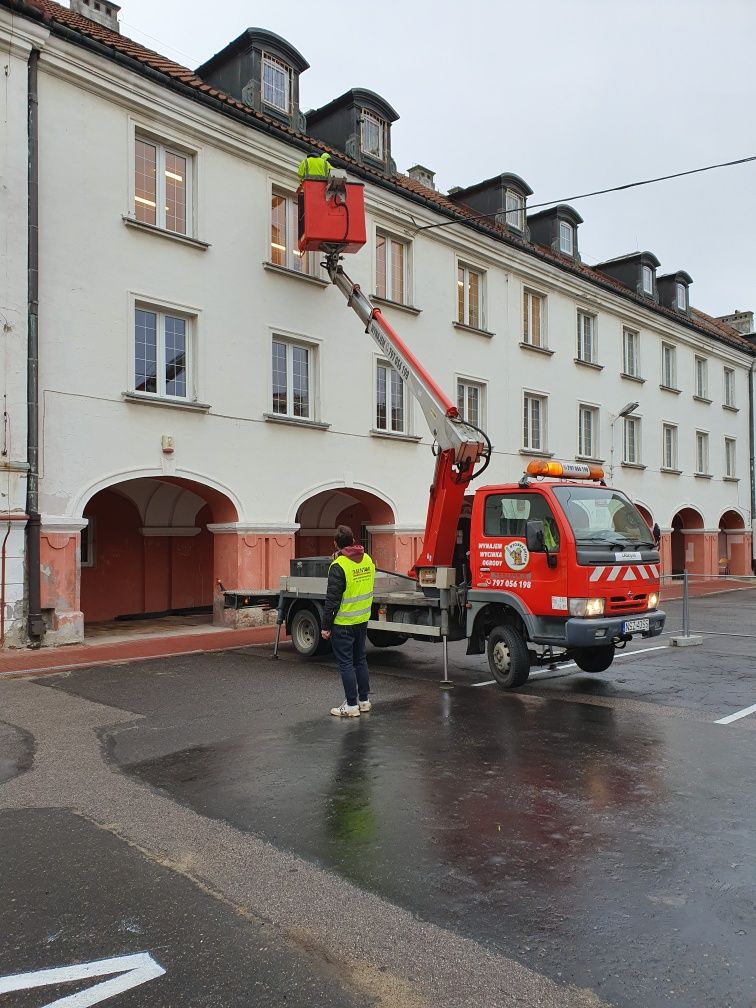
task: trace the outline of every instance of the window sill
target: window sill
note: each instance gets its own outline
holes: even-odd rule
[[[519,343],[520,348],[533,352],[549,356],[553,356],[555,352],[554,350],[523,341]]]
[[[706,404],[711,404],[712,400],[708,398],[701,396],[697,395],[693,395],[693,400]]]
[[[177,399],[150,394],[131,391],[122,392],[122,397],[125,401],[133,403],[139,403],[151,406],[174,408],[197,412],[205,413],[209,412],[211,408],[210,404],[202,403],[194,401]]]
[[[722,404],[722,408],[730,412],[737,413],[739,412],[739,408],[733,405],[727,404]]]
[[[455,329],[459,329],[463,331],[469,332],[491,338],[496,334],[490,331],[475,327],[455,321],[452,324]]]
[[[621,372],[620,375],[621,378],[635,382],[641,384],[645,383],[646,379],[636,375],[628,374],[630,373]]]
[[[265,270],[281,275],[303,281],[322,288],[328,287],[330,283],[320,277],[275,264],[269,261],[264,261],[262,264]]]
[[[737,483],[741,480],[740,479],[739,477],[728,476],[724,476],[723,479],[724,482]]]
[[[397,309],[414,316],[418,316],[422,310],[413,306],[394,301],[394,300],[382,297],[376,294],[371,299],[378,304]]]
[[[669,386],[663,384],[659,385],[660,390],[678,395],[681,393],[681,389]]]
[[[574,358],[574,363],[577,365],[588,368],[598,371],[602,371],[604,368],[604,366],[599,364],[578,358]]]
[[[647,468],[645,464],[643,464],[632,462],[622,461],[620,465],[624,468],[639,470],[644,470]]]
[[[581,455],[577,454],[574,458],[576,462],[603,465],[605,462],[605,460],[601,458],[590,456]]]
[[[539,458],[553,458],[555,453],[545,451],[535,450],[524,448],[519,449],[519,454]]]
[[[205,251],[211,247],[210,243],[205,242],[198,239],[143,222],[139,221],[127,215],[122,215],[122,220],[126,226],[141,231],[154,234],[170,240],[191,246],[200,250]]]
[[[263,416],[266,422],[324,430],[330,429],[331,425],[325,422],[270,413],[264,413]]]
[[[678,475],[682,475],[682,470],[662,466],[660,468],[660,472],[669,474]]]
[[[30,464],[25,462],[2,461],[0,464],[0,471],[9,472],[30,472]]]
[[[695,478],[711,480],[714,477],[709,473],[704,473],[696,472],[693,474]]]
[[[370,429],[369,433],[373,437],[382,438],[392,440],[416,443],[421,442],[422,438],[417,436],[394,432],[385,431],[377,429]]]

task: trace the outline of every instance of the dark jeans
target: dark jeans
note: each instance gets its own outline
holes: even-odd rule
[[[344,626],[334,624],[332,628],[331,643],[341,676],[347,703],[352,706],[356,705],[359,699],[364,701],[368,699],[369,689],[369,676],[365,650],[367,623]]]

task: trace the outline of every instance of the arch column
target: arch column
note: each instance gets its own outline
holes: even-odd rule
[[[81,610],[79,552],[81,530],[88,524],[85,520],[44,515],[42,521],[40,547],[41,577],[41,605],[47,625],[43,643],[47,646],[81,642],[84,637],[84,618]]]
[[[368,525],[367,529],[371,537],[372,558],[378,568],[403,574],[409,571],[422,548],[424,529],[413,526],[383,525]]]
[[[665,528],[661,530],[661,537],[659,549],[660,557],[660,565],[661,573],[667,575],[671,574],[673,569],[672,556],[672,528]]]
[[[235,614],[244,611],[224,610],[218,582],[228,589],[278,589],[281,577],[290,573],[290,561],[295,555],[295,534],[299,527],[297,523],[285,524],[252,525],[236,522],[208,524],[207,528],[213,535],[214,620],[215,625],[241,625]]]
[[[718,547],[719,529],[697,528],[693,529],[681,528],[680,530],[684,536],[686,568],[689,574],[693,574],[701,576],[718,576]]]

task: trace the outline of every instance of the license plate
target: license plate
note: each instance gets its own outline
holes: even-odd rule
[[[622,623],[621,630],[622,634],[626,634],[641,631],[648,631],[650,628],[650,622],[649,618],[638,618],[640,619],[627,620]]]

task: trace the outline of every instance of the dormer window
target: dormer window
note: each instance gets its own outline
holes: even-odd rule
[[[677,308],[682,311],[687,311],[687,288],[685,284],[677,283],[676,286],[676,300]]]
[[[642,266],[642,289],[644,293],[651,295],[654,293],[654,272],[652,268],[648,266]]]
[[[363,153],[382,161],[384,157],[384,136],[386,124],[379,118],[363,110],[361,117],[361,148]]]
[[[561,221],[559,227],[559,250],[563,253],[570,256],[574,255],[574,229],[572,225],[565,221]]]
[[[288,113],[290,108],[291,76],[291,70],[286,64],[265,52],[262,59],[262,85],[263,103],[284,113]]]
[[[519,193],[507,188],[505,199],[506,221],[508,226],[522,232],[524,229],[524,210],[525,202],[524,197]]]

